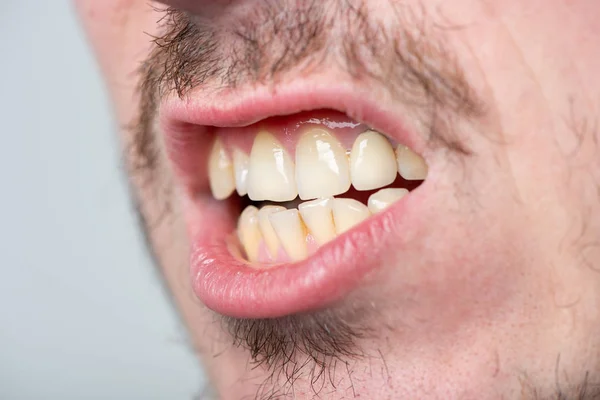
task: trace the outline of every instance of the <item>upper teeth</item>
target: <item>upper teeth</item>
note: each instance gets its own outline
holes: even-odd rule
[[[386,186],[390,184],[396,179],[397,169],[396,161],[393,148],[385,137],[374,131],[368,131],[359,135],[354,143],[350,156],[352,183],[357,190],[370,190]]]
[[[427,174],[427,166],[423,158],[405,146],[399,145],[395,152],[387,138],[374,131],[366,131],[357,137],[348,157],[347,152],[335,136],[323,128],[313,128],[306,131],[297,141],[295,153],[295,162],[281,142],[272,134],[263,130],[256,136],[249,156],[239,149],[234,149],[231,158],[218,138],[213,146],[209,161],[209,176],[211,189],[214,197],[218,199],[227,198],[236,189],[239,195],[248,194],[250,199],[256,201],[269,200],[279,202],[290,201],[299,196],[303,200],[331,197],[345,192],[352,186],[358,190],[371,190],[387,186],[394,181],[398,173],[406,180],[424,180]]]
[[[209,178],[212,194],[217,199],[224,199],[230,196],[235,187],[232,163],[220,139],[218,137],[214,143],[209,159]]]
[[[249,198],[256,201],[265,200],[279,201],[280,202],[294,200],[297,196],[297,189],[295,175],[295,167],[294,163],[284,147],[273,135],[265,131],[258,133],[254,141],[250,156],[247,188]]]
[[[350,170],[345,149],[335,137],[325,130],[316,128],[310,130],[301,136],[296,146],[296,180],[300,199],[304,200],[330,196],[345,193],[351,186]]]
[[[237,193],[241,196],[247,195],[248,191],[247,187],[248,185],[249,159],[248,155],[238,149],[234,149],[233,154],[233,164],[235,176],[235,182]]]

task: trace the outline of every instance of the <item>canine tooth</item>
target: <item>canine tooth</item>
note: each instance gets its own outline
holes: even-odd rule
[[[350,229],[370,216],[369,208],[355,199],[338,198],[334,198],[332,204],[332,208],[336,231],[338,235]]]
[[[262,237],[258,222],[258,209],[253,206],[247,206],[242,213],[238,221],[238,226],[237,230],[240,241],[245,251],[249,261],[254,262],[258,260],[259,247]]]
[[[235,188],[233,168],[231,161],[219,137],[217,137],[213,145],[209,158],[209,181],[212,194],[215,199],[220,200],[225,199],[231,195]]]
[[[296,261],[301,260],[307,257],[306,232],[297,209],[291,209],[270,214],[269,217],[272,227],[277,235],[282,246],[292,261]]]
[[[402,188],[387,188],[379,191],[371,195],[368,200],[368,207],[371,213],[375,214],[376,213],[383,210],[410,192],[406,189]]]
[[[299,204],[299,210],[300,214],[311,235],[314,237],[318,244],[323,245],[336,237],[336,233],[331,206],[332,198],[327,198],[325,199],[319,199],[306,202]]]
[[[309,130],[301,136],[296,146],[296,182],[300,199],[304,200],[331,196],[346,192],[350,187],[350,171],[346,151],[337,139],[327,131],[321,128],[315,128]]]
[[[233,162],[234,172],[235,178],[236,190],[239,196],[243,196],[247,194],[247,180],[249,169],[249,156],[240,150],[236,148],[233,152]]]
[[[280,245],[280,243],[276,233],[271,224],[269,217],[269,215],[278,212],[285,211],[286,209],[280,206],[263,206],[258,212],[258,222],[259,228],[268,250],[272,258],[275,259],[277,256]]]
[[[379,188],[390,184],[396,179],[397,167],[394,151],[388,140],[384,136],[377,132],[369,130],[359,135],[353,145],[350,157],[350,165],[352,184],[357,190],[370,190]]]
[[[396,156],[399,174],[406,180],[423,180],[426,178],[428,171],[428,167],[424,159],[409,148],[403,145],[398,145],[396,152]]]
[[[295,176],[295,168],[294,163],[289,155],[279,141],[272,135],[265,131],[259,132],[254,141],[250,156],[247,190],[250,199],[256,201],[267,200],[284,202],[293,200],[297,195]]]

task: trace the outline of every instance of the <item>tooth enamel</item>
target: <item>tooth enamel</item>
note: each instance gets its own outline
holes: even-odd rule
[[[423,180],[426,178],[428,171],[428,166],[423,158],[404,145],[399,145],[396,151],[396,155],[399,174],[406,180]]]
[[[235,188],[234,175],[231,161],[225,149],[222,144],[221,140],[217,137],[213,145],[209,158],[209,181],[211,190],[214,198],[218,200],[225,199],[231,195]]]
[[[235,178],[235,183],[237,192],[239,196],[243,196],[247,194],[247,180],[249,169],[249,157],[245,153],[238,149],[234,149],[233,154],[233,163]]]
[[[335,137],[325,130],[320,128],[313,128],[302,135],[296,146],[296,179],[299,197],[303,200],[326,197],[344,193],[350,188],[350,171],[346,151]]]
[[[350,156],[350,165],[352,184],[357,190],[369,190],[376,189],[391,184],[396,178],[397,169],[396,158],[394,151],[388,140],[382,135],[374,131],[366,131],[358,136],[352,148]]]
[[[268,250],[272,258],[275,259],[277,258],[278,251],[280,244],[278,237],[270,222],[269,216],[274,213],[283,211],[287,210],[283,207],[279,206],[263,206],[258,212],[258,222],[259,228]]]
[[[249,206],[241,213],[238,223],[238,228],[237,228],[239,239],[246,253],[247,259],[252,262],[256,262],[258,259],[259,247],[262,237],[258,222],[258,209],[253,206]]]
[[[368,200],[368,208],[370,212],[374,214],[383,210],[410,192],[406,189],[402,188],[387,188],[379,191],[371,195]]]
[[[265,131],[259,132],[254,141],[250,156],[249,167],[248,182],[247,186],[249,199],[256,201],[267,200],[283,202],[292,200],[297,196],[297,192],[295,178],[295,169],[293,161],[281,144],[273,135]]]
[[[300,217],[297,209],[289,209],[289,210],[273,213],[269,215],[269,217],[272,227],[285,251],[292,261],[296,261],[301,260],[307,257],[307,249],[305,228]]]
[[[319,199],[299,204],[299,211],[302,218],[309,231],[319,245],[323,245],[336,237],[335,226],[333,220],[333,216],[331,208],[331,203],[333,199],[327,198],[329,199]]]
[[[346,199],[334,198],[332,204],[332,208],[335,226],[337,234],[340,234],[350,229],[370,216],[369,208],[355,199]]]

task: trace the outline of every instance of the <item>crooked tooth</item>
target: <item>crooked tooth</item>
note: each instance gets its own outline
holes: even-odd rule
[[[296,261],[301,260],[307,257],[306,231],[297,209],[291,209],[270,214],[269,217],[272,227],[276,234],[282,246],[292,261]]]
[[[346,192],[350,187],[350,170],[345,150],[337,139],[323,128],[314,128],[309,130],[301,136],[296,146],[296,180],[299,197],[303,200],[327,197]]]
[[[254,141],[250,156],[247,190],[250,199],[256,201],[267,200],[284,202],[293,200],[297,195],[294,164],[289,155],[279,141],[272,135],[265,131],[261,131],[257,135]]]
[[[336,234],[331,205],[333,199],[327,198],[325,199],[319,199],[302,203],[299,206],[299,211],[302,218],[310,233],[319,245],[323,245],[336,237]]]
[[[406,189],[402,188],[387,188],[379,191],[371,195],[368,200],[368,208],[370,212],[374,214],[383,210],[410,192]]]
[[[424,159],[409,148],[403,145],[399,145],[396,151],[396,155],[399,174],[406,180],[423,180],[426,178],[428,171],[428,167]]]
[[[369,208],[355,199],[334,198],[332,204],[332,208],[335,226],[337,234],[340,234],[350,229],[370,216]]]
[[[359,135],[353,145],[350,156],[350,166],[352,185],[358,190],[370,190],[379,188],[390,184],[396,179],[397,169],[396,157],[393,149],[389,142],[384,136],[377,132],[369,130]]]
[[[235,184],[238,195],[242,196],[246,195],[248,191],[247,186],[248,181],[247,180],[249,169],[249,156],[240,150],[236,148],[233,152],[233,163],[235,179]]]
[[[283,211],[287,210],[283,207],[279,206],[263,206],[258,212],[258,222],[259,228],[268,250],[272,258],[276,260],[280,244],[278,237],[270,221],[269,216],[274,213]]]
[[[219,137],[217,137],[213,145],[209,158],[209,181],[212,194],[215,199],[220,200],[225,199],[231,195],[235,188],[233,168],[231,161]]]
[[[246,253],[247,259],[252,262],[256,262],[258,260],[259,246],[262,239],[258,221],[258,209],[253,206],[247,206],[241,214],[238,222],[238,226],[237,230],[240,242],[242,245]]]

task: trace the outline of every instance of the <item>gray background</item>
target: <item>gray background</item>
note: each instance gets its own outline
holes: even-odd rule
[[[185,332],[161,288],[158,277],[142,245],[120,168],[116,130],[110,115],[107,95],[68,0],[2,0],[0,11],[0,107],[2,143],[0,149],[0,261],[0,399],[191,399],[202,390],[202,372],[186,341]]]

